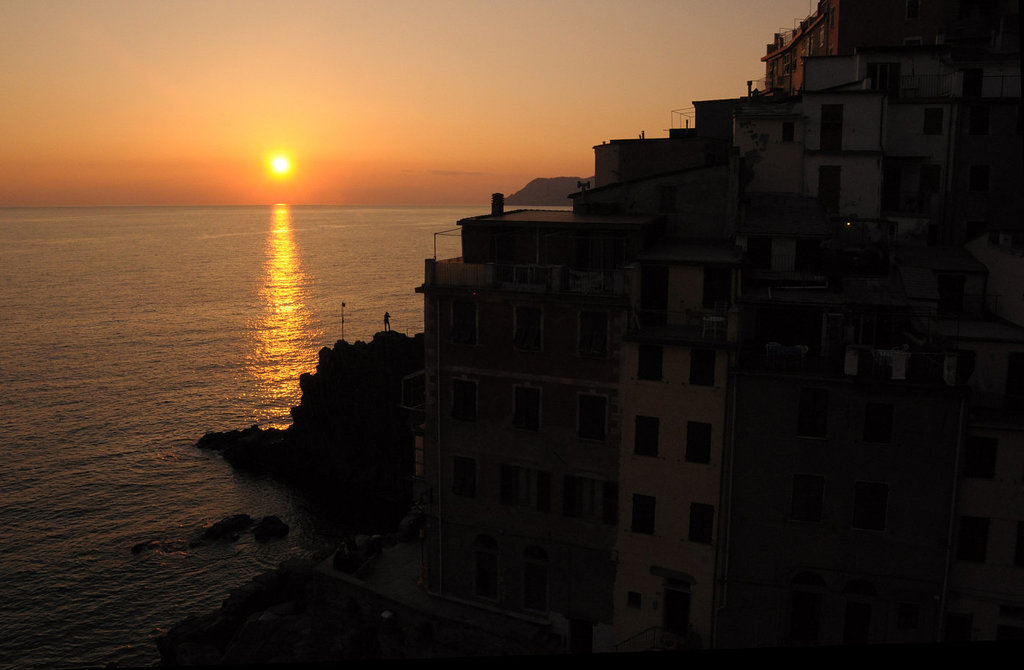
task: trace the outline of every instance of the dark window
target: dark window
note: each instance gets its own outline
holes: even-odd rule
[[[515,309],[515,347],[520,350],[537,351],[541,349],[541,309],[532,307],[518,306]]]
[[[524,552],[523,593],[523,605],[525,609],[544,611],[547,609],[548,558],[545,551],[539,547],[529,545]]]
[[[790,628],[790,641],[795,644],[814,644],[818,642],[822,604],[822,594],[815,592],[794,589],[791,595]]]
[[[461,379],[456,379],[452,381],[452,415],[454,418],[473,422],[476,418],[477,409],[476,404],[476,383],[472,381]]]
[[[647,456],[658,456],[659,427],[660,422],[658,417],[642,416],[635,416],[635,431],[634,440],[635,454]]]
[[[782,127],[782,142],[794,142],[794,122],[783,122]]]
[[[727,306],[731,301],[731,270],[727,268],[704,267],[703,272],[702,306],[706,308],[714,308],[723,303]]]
[[[906,5],[906,19],[918,19],[920,15],[920,0],[907,0]]]
[[[462,301],[456,301],[452,303],[452,341],[456,343],[467,344],[476,344],[477,339],[476,312],[476,307],[475,303]]]
[[[959,314],[963,312],[964,305],[965,275],[937,274],[936,283],[939,296],[938,309],[941,314]]]
[[[498,600],[498,545],[494,539],[485,535],[477,536],[474,546],[475,560],[475,591],[477,596],[493,600]]]
[[[923,134],[930,135],[942,135],[943,127],[944,109],[940,107],[938,108],[925,108],[923,112]]]
[[[915,630],[919,628],[920,622],[920,605],[913,603],[899,603],[897,614],[897,628],[900,630]]]
[[[821,241],[814,239],[797,239],[795,251],[794,270],[798,271],[819,273],[821,265]]]
[[[854,503],[853,516],[851,524],[854,528],[872,530],[885,530],[886,520],[888,488],[887,484],[871,482],[856,482],[854,489]]]
[[[941,183],[941,166],[937,164],[922,164],[920,167],[920,190],[924,193],[935,193],[939,192]]]
[[[843,124],[843,104],[822,104],[821,109],[820,136],[820,150],[841,150],[842,146]]]
[[[828,390],[819,388],[801,388],[797,435],[809,437],[825,437],[827,425]]]
[[[709,463],[711,452],[711,441],[712,427],[710,423],[689,421],[687,424],[687,428],[685,460],[689,462],[700,463]]]
[[[842,640],[843,645],[865,644],[869,643],[871,623],[871,603],[858,600],[848,600],[845,605],[843,635]]]
[[[944,628],[943,641],[952,642],[970,641],[972,636],[972,615],[969,613],[951,613],[946,613],[944,624]]]
[[[587,477],[565,475],[563,481],[563,512],[564,516],[596,520],[600,520],[604,523],[613,525],[617,520],[617,488],[613,482],[604,482]]]
[[[698,503],[691,503],[690,508],[690,514],[688,540],[692,542],[712,543],[713,529],[714,506],[710,505]]]
[[[989,190],[989,184],[990,170],[988,165],[972,165],[969,169],[969,190],[973,192],[985,192]]]
[[[715,379],[715,350],[709,349],[691,349],[690,354],[690,371],[689,384],[700,385],[713,386]]]
[[[589,395],[580,395],[578,403],[579,427],[579,437],[587,439],[603,440],[605,436],[606,422],[606,400],[605,396]]]
[[[529,430],[538,430],[540,422],[540,404],[541,395],[540,388],[517,386],[514,392],[514,427]]]
[[[898,97],[900,90],[900,64],[893,62],[891,63],[870,63],[867,67],[867,72],[870,83],[871,89],[886,91],[890,97]]]
[[[551,480],[551,474],[531,468],[507,465],[501,465],[500,500],[502,504],[529,507],[541,512],[550,512]]]
[[[627,606],[631,608],[637,609],[641,608],[642,599],[641,594],[637,592],[629,591],[627,594]]]
[[[767,237],[747,237],[746,259],[750,267],[753,269],[770,270],[771,266],[772,242],[771,238]]]
[[[1024,627],[1014,626],[1003,624],[997,624],[995,640],[1000,641],[1009,640],[1020,641],[1024,641]]]
[[[964,98],[977,98],[982,96],[984,75],[982,68],[973,68],[963,70],[963,83],[962,94]]]
[[[841,181],[841,166],[827,165],[823,165],[818,167],[818,198],[828,212],[835,212],[839,210]]]
[[[822,515],[824,484],[824,477],[819,475],[795,474],[793,478],[791,510],[791,518],[795,520],[817,522],[821,521]]]
[[[579,353],[590,355],[602,355],[607,353],[607,312],[587,312],[580,312]]]
[[[865,442],[884,443],[890,443],[892,435],[893,413],[893,405],[884,403],[867,403],[865,407],[864,432],[863,438]]]
[[[632,498],[632,516],[631,531],[639,533],[654,534],[655,512],[655,498],[647,495],[634,494]]]
[[[454,494],[467,497],[474,497],[476,486],[476,464],[475,459],[459,456],[453,456],[453,481],[452,490]]]
[[[663,350],[661,346],[655,345],[640,345],[638,348],[638,368],[637,375],[639,379],[660,381],[662,378],[662,362]]]
[[[998,442],[998,438],[973,436],[967,438],[962,472],[965,477],[989,479],[994,478]]]
[[[989,523],[989,518],[965,516],[960,518],[956,558],[963,561],[984,562],[986,558],[987,550]]]
[[[969,130],[969,135],[987,135],[989,132],[989,107],[986,105],[973,105],[970,107]]]

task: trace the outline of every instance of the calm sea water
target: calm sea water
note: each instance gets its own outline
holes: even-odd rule
[[[393,329],[412,335],[422,329],[422,299],[413,289],[422,282],[423,259],[434,254],[435,232],[453,228],[457,219],[487,212],[486,207],[269,207],[177,208],[0,209],[0,601],[0,667],[44,667],[106,664],[151,665],[159,658],[152,638],[187,615],[210,612],[237,586],[288,557],[312,555],[331,542],[332,522],[289,490],[266,480],[237,474],[217,456],[197,450],[193,444],[205,431],[289,423],[288,409],[299,402],[298,375],[314,369],[318,350],[343,337],[350,341],[373,337],[388,310]],[[207,525],[235,513],[280,515],[293,529],[286,539],[261,546],[245,535],[238,542],[181,548]],[[438,236],[438,257],[458,256],[458,237]],[[129,551],[134,544],[150,540],[167,541],[166,550]]]

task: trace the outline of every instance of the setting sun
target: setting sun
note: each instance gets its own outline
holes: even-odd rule
[[[270,163],[271,171],[277,176],[284,176],[291,172],[291,163],[290,159],[284,156],[276,156],[271,159]]]

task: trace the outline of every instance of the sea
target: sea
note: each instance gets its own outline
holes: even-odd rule
[[[290,425],[290,408],[300,402],[299,375],[314,371],[319,350],[340,340],[368,340],[381,329],[387,311],[392,329],[410,335],[422,331],[423,303],[413,289],[423,283],[424,258],[460,256],[456,220],[490,212],[483,207],[334,207],[277,205],[242,207],[0,208],[0,667],[154,666],[159,660],[154,638],[184,618],[214,611],[232,590],[289,558],[326,556],[352,516],[313,505],[300,494],[271,480],[235,472],[217,454],[198,450],[194,443],[207,431]],[[260,545],[245,533],[236,541],[193,544],[204,528],[232,514],[277,515],[292,528],[285,538]]]

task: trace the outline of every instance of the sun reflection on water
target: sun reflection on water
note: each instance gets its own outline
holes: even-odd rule
[[[284,427],[290,424],[289,408],[298,404],[301,395],[297,381],[302,373],[312,371],[316,363],[314,347],[321,337],[320,329],[307,306],[309,279],[302,270],[299,256],[292,234],[292,217],[289,205],[274,205],[265,246],[264,277],[259,292],[261,303],[260,313],[253,326],[254,336],[247,366],[255,384],[253,403],[256,422],[264,426]]]

